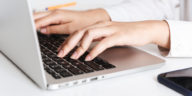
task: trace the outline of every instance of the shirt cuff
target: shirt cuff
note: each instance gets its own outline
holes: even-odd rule
[[[169,24],[170,34],[170,50],[167,50],[163,48],[159,47],[160,50],[162,55],[168,57],[192,57],[192,43],[191,45],[192,37],[192,24],[191,22],[177,21],[167,20],[168,26]]]

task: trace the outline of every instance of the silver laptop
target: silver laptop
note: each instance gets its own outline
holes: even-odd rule
[[[30,5],[27,0],[1,0],[0,3],[0,49],[3,54],[7,57],[20,69],[31,79],[39,86],[44,89],[49,89],[51,90],[83,84],[95,81],[127,74],[143,71],[151,69],[158,68],[163,65],[165,61],[159,58],[142,51],[135,48],[129,47],[116,47],[108,49],[99,56],[94,59],[94,60],[87,62],[84,61],[84,57],[88,52],[85,53],[80,59],[76,60],[70,59],[69,55],[63,58],[58,58],[56,55],[56,48],[68,37],[65,35],[54,35],[48,36],[41,34],[36,31],[34,23],[32,10]]]

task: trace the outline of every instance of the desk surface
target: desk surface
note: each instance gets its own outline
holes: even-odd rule
[[[122,76],[120,77],[109,79],[83,85],[55,91],[48,91],[42,90],[38,87],[29,79],[18,69],[9,61],[2,55],[0,53],[0,78],[1,76],[0,85],[0,95],[3,96],[181,96],[181,95],[162,85],[158,83],[156,79],[157,75],[163,72],[179,69],[190,67],[192,67],[192,62],[191,58],[164,58],[168,61],[167,62],[164,66],[160,68],[155,70],[151,70],[134,74]],[[51,0],[48,2],[45,0],[31,0],[33,8],[40,8],[53,3],[53,1]],[[140,49],[142,49],[148,52],[157,56],[160,56],[157,48],[153,45],[148,45],[150,46],[145,46]],[[78,5],[77,7],[73,7],[70,9],[81,9],[100,7],[104,6],[106,4],[94,4],[94,6],[88,4],[86,4],[90,6],[84,6]],[[110,1],[111,3],[111,0],[98,0],[98,2]],[[59,3],[63,0],[54,0],[55,3]],[[92,0],[84,0],[87,1],[92,2]],[[112,0],[115,1],[119,1],[117,0]],[[75,1],[79,1],[81,0],[77,0]],[[114,1],[113,4],[115,3]]]
[[[3,96],[181,96],[181,95],[162,85],[158,83],[156,79],[157,75],[163,72],[179,69],[190,67],[191,67],[192,62],[191,58],[164,58],[168,61],[167,62],[164,66],[158,69],[152,70],[147,71],[129,75],[126,75],[118,77],[91,83],[79,86],[53,91],[49,91],[43,90],[38,87],[29,79],[18,69],[9,61],[2,55],[0,53],[0,75],[1,79],[0,86],[0,95]],[[142,49],[149,52],[154,55],[159,56],[158,49],[153,45],[149,45],[141,48]]]

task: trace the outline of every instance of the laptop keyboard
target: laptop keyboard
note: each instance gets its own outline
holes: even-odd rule
[[[70,57],[77,47],[72,50],[68,55],[63,58],[61,58],[57,57],[57,49],[64,41],[67,36],[65,35],[53,35],[49,36],[38,33],[38,35],[41,51],[42,58],[44,66],[45,71],[49,74],[56,79],[59,79],[74,76],[89,73],[97,71],[100,71],[115,68],[115,66],[102,59],[98,57],[91,61],[84,61],[85,58],[88,53],[87,51],[86,53],[77,60],[71,59]]]

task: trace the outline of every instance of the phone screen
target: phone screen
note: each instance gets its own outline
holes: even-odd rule
[[[186,68],[188,69],[184,69],[180,70],[167,73],[163,74],[165,79],[166,77],[169,81],[170,80],[175,83],[179,85],[192,91],[192,68]]]

